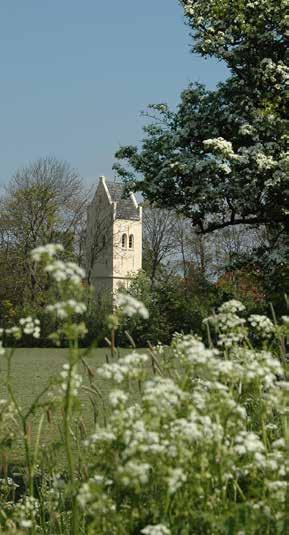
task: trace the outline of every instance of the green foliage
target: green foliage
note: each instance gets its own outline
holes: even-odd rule
[[[213,307],[218,305],[223,294],[214,285],[207,282],[197,271],[193,273],[191,279],[189,276],[185,279],[178,275],[169,275],[164,269],[157,282],[152,286],[150,278],[143,272],[137,275],[127,291],[131,295],[143,302],[149,312],[150,319],[146,320],[138,316],[129,317],[120,325],[117,340],[120,345],[129,343],[125,332],[133,333],[134,343],[140,347],[146,346],[148,342],[153,345],[159,342],[166,344],[170,343],[175,332],[189,333],[193,332],[201,335],[204,331],[203,320],[211,311]]]
[[[6,397],[0,401],[0,448],[3,470],[0,485],[0,532],[63,535],[95,534],[194,535],[202,533],[217,535],[266,532],[280,534],[286,533],[288,524],[288,422],[289,384],[286,340],[289,335],[289,317],[285,315],[279,326],[265,316],[251,314],[247,319],[245,306],[235,299],[222,304],[217,311],[206,319],[209,347],[193,335],[176,334],[169,348],[159,344],[145,352],[133,351],[122,356],[114,348],[105,362],[93,369],[86,359],[89,353],[78,348],[85,334],[82,271],[76,264],[59,262],[55,257],[59,247],[50,245],[33,250],[32,258],[49,274],[52,288],[50,303],[46,307],[46,313],[58,321],[52,337],[57,341],[64,338],[68,346],[67,359],[59,375],[48,377],[32,401],[23,405],[13,378],[14,351],[3,347],[3,338],[8,332],[0,331],[0,356],[5,360],[6,378],[3,387]],[[137,315],[149,322],[147,307],[131,295],[121,293],[116,300],[117,307],[109,322],[116,327],[126,315],[137,329]],[[27,335],[39,338],[39,318],[25,317],[8,334],[17,338]],[[142,273],[133,290],[145,294],[147,306],[155,307],[146,278]],[[22,447],[24,461],[13,478],[9,466],[15,446]],[[58,435],[44,448],[45,419],[50,423],[57,418]],[[94,425],[93,433],[85,424],[80,401],[80,391],[90,399],[91,412],[85,415]],[[106,400],[101,385],[107,382],[113,385]],[[180,305],[165,297],[164,302],[168,308]],[[198,282],[204,294],[209,288],[204,280]],[[85,382],[80,374],[82,363],[86,378]],[[173,282],[167,290],[168,296],[173,292]]]
[[[183,91],[177,111],[172,113],[165,104],[150,105],[149,116],[154,115],[154,123],[145,128],[145,137],[140,148],[130,146],[121,148],[115,156],[125,164],[116,164],[119,174],[140,190],[149,201],[165,208],[174,208],[191,219],[203,233],[238,224],[251,224],[272,226],[288,236],[289,222],[288,210],[289,200],[288,164],[289,160],[288,109],[289,56],[288,51],[288,0],[254,0],[250,2],[209,0],[210,2],[182,0],[187,20],[193,31],[194,50],[206,56],[214,56],[226,62],[232,75],[214,91],[209,91],[197,84]]]
[[[104,292],[97,298],[95,298],[94,289],[90,289],[87,294],[87,299],[88,305],[86,313],[84,315],[84,319],[87,326],[87,333],[81,342],[83,346],[87,347],[93,343],[98,346],[102,347],[107,345],[105,342],[105,338],[109,338],[111,333],[108,322],[108,317],[112,311],[112,297],[110,292],[106,293]]]

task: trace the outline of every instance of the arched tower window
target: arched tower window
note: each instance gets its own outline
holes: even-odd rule
[[[129,249],[133,249],[134,247],[134,236],[135,235],[131,234],[129,236]]]
[[[121,245],[122,243],[122,248],[127,248],[127,236],[126,234],[122,234]]]
[[[103,240],[102,238],[103,246],[104,248],[106,245],[106,238],[104,234],[103,236]]]

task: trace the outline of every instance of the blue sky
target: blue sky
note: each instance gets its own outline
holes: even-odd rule
[[[212,87],[227,75],[224,66],[216,62],[202,59],[190,53],[189,29],[185,26],[182,11],[177,0],[111,0],[107,2],[95,0],[8,0],[0,2],[0,28],[1,44],[0,51],[1,73],[0,126],[0,186],[7,183],[12,174],[20,167],[42,156],[51,155],[67,160],[91,184],[102,174],[111,176],[115,150],[122,144],[138,144],[142,138],[140,113],[149,103],[166,102],[173,107],[177,104],[180,91],[191,81],[201,81]]]

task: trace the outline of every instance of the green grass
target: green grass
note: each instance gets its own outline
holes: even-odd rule
[[[67,360],[68,350],[64,349],[47,348],[43,349],[33,348],[20,348],[15,351],[12,362],[12,382],[15,394],[18,402],[24,410],[28,408],[39,393],[44,388],[48,382],[50,377],[55,377],[59,376],[62,366]],[[41,443],[44,446],[52,443],[57,437],[61,436],[61,429],[59,429],[60,415],[55,414],[52,419],[52,423],[45,422],[41,438]],[[83,419],[88,431],[92,430],[94,425],[94,414],[91,402],[87,393],[82,388],[79,394],[79,400],[82,406]],[[93,349],[89,355],[85,359],[91,368],[96,368],[105,362],[112,359],[110,349]],[[98,415],[102,420],[103,407],[106,403],[107,395],[112,387],[111,381],[95,378],[94,381],[103,397],[103,402],[100,398],[95,397],[96,404]],[[6,365],[5,358],[2,357],[0,361],[0,398],[7,398],[7,391],[5,383],[6,377]],[[20,435],[13,450],[9,454],[10,462],[20,462],[23,457],[23,447]],[[39,412],[37,411],[34,417],[31,421],[32,427],[32,443],[35,438],[36,432],[36,424],[39,419]],[[88,386],[89,384],[87,373],[80,362],[79,371],[83,377],[84,385]],[[130,349],[120,349],[116,357],[124,355],[131,351]]]
[[[13,358],[12,369],[13,384],[18,398],[24,408],[28,407],[40,390],[44,387],[51,376],[57,376],[61,370],[62,366],[67,360],[68,350],[64,349],[47,348],[43,349],[33,348],[20,348],[15,351]],[[94,349],[86,359],[90,366],[95,367],[99,366],[105,362],[107,357],[111,361],[110,349]],[[4,357],[0,362],[0,397],[5,397],[6,388],[4,384],[6,365]],[[106,390],[109,388],[109,383],[102,380],[100,386]],[[119,349],[120,355],[126,354],[131,350],[125,349]]]

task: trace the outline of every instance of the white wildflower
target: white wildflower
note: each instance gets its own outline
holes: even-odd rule
[[[64,249],[62,245],[60,244],[48,244],[44,246],[40,246],[36,248],[31,251],[31,255],[32,259],[36,262],[40,262],[43,258],[47,258],[52,259],[58,252],[62,252]]]
[[[128,399],[128,396],[121,390],[113,390],[109,395],[109,401],[112,406],[113,407],[117,407],[126,403]]]
[[[146,354],[142,354],[135,352],[133,352],[119,359],[120,360],[116,363],[105,364],[97,370],[98,375],[105,379],[113,379],[116,383],[120,383],[127,378],[136,379],[143,373],[144,366],[150,358]]]
[[[33,525],[32,521],[28,519],[22,519],[20,522],[20,527],[26,529],[31,528]]]
[[[84,442],[85,447],[86,446],[92,446],[95,444],[102,442],[111,442],[115,440],[116,440],[116,436],[114,432],[113,431],[106,428],[101,428],[100,426],[96,426],[95,432]]]
[[[258,453],[262,453],[265,449],[264,445],[259,438],[254,432],[241,431],[239,435],[237,435],[236,440],[235,450],[238,455],[253,454]]]
[[[218,311],[222,313],[232,313],[234,314],[238,312],[243,312],[245,309],[245,307],[240,301],[233,299],[224,303],[219,307]]]
[[[85,509],[88,503],[92,500],[93,496],[91,492],[89,483],[85,482],[81,486],[77,496],[77,500],[79,504],[82,509]]]
[[[285,449],[286,447],[286,443],[284,438],[281,438],[277,440],[272,443],[272,447],[278,449]]]
[[[249,322],[254,329],[255,329],[256,333],[265,338],[269,336],[273,333],[275,329],[273,324],[270,319],[263,315],[253,314],[248,319]]]
[[[148,482],[151,470],[151,465],[147,463],[137,462],[130,459],[125,465],[118,468],[118,474],[123,485],[128,486],[136,486],[145,484]]]
[[[184,472],[181,468],[175,468],[170,470],[170,474],[167,481],[168,481],[168,490],[169,494],[173,494],[186,482],[187,478],[186,474]]]
[[[31,335],[35,338],[40,338],[40,323],[39,319],[34,319],[30,316],[27,316],[29,317],[19,319],[19,322],[24,334]]]
[[[149,406],[151,413],[163,415],[166,413],[170,413],[180,406],[182,402],[187,396],[185,392],[179,388],[177,384],[173,380],[156,376],[153,380],[147,381],[144,385],[143,402]]]
[[[78,302],[74,299],[70,299],[62,302],[58,302],[52,305],[52,304],[46,306],[46,312],[53,313],[60,319],[65,319],[74,314],[83,314],[87,308],[85,304],[86,303]]]
[[[141,532],[142,534],[147,535],[169,535],[172,533],[171,532],[165,525],[161,524],[156,524],[158,525],[149,525],[142,529]]]
[[[131,317],[136,314],[140,315],[143,319],[148,319],[149,315],[148,311],[144,304],[135,298],[128,294],[118,293],[116,297],[116,306],[121,308],[126,316]]]
[[[76,372],[76,368],[74,367],[73,366],[70,370],[69,364],[65,363],[62,368],[62,372],[61,370],[60,375],[62,377],[63,381],[60,386],[60,394],[66,394],[69,382],[70,380],[70,394],[75,397],[77,396],[80,387],[82,383],[82,377]]]
[[[125,458],[128,458],[136,455],[140,453],[148,453],[159,454],[165,450],[164,445],[160,443],[160,438],[159,434],[155,431],[151,431],[146,425],[144,421],[141,419],[133,422],[133,427],[127,427],[123,435],[123,440],[126,446],[125,450],[123,454]]]
[[[16,339],[20,339],[22,335],[22,333],[21,329],[17,326],[13,326],[13,327],[5,329],[5,334],[9,336],[13,336]]]
[[[67,281],[73,284],[78,285],[80,284],[82,280],[85,276],[85,271],[79,266],[73,262],[64,262],[59,260],[55,260],[50,263],[45,267],[45,271],[49,273],[54,280],[59,283],[65,281]]]

